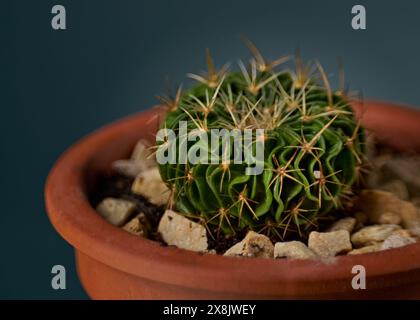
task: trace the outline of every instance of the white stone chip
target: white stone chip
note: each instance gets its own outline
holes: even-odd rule
[[[287,242],[277,242],[274,247],[274,258],[280,258],[301,259],[316,259],[317,255],[302,242],[298,241],[291,241]]]
[[[109,222],[114,225],[119,226],[123,225],[128,219],[133,212],[135,208],[135,204],[132,202],[127,200],[114,198],[106,198],[100,202],[96,209],[101,216]]]
[[[405,246],[409,244],[415,243],[416,241],[415,239],[411,237],[406,237],[401,235],[395,234],[391,234],[382,244],[381,249],[384,250]]]
[[[170,196],[170,190],[162,180],[158,168],[153,168],[142,172],[137,176],[132,185],[132,192],[143,196],[146,198],[152,203],[156,205],[165,205],[168,203]]]
[[[134,148],[130,159],[123,159],[112,162],[112,168],[116,171],[126,176],[133,178],[137,176],[142,172],[157,166],[156,160],[151,155],[147,142],[143,140],[139,140]]]
[[[144,213],[141,213],[135,217],[128,222],[123,226],[123,229],[135,235],[146,237],[148,232],[145,219],[146,219]]]
[[[208,247],[207,236],[205,227],[188,219],[185,217],[171,210],[166,210],[160,221],[158,228],[158,231],[161,235],[163,240],[169,245],[173,245],[179,248],[200,252],[205,252]]]
[[[119,173],[128,177],[133,178],[134,178],[142,172],[143,168],[140,164],[132,160],[123,159],[121,160],[117,160],[112,163],[112,168]]]
[[[353,244],[357,247],[361,247],[371,245],[383,241],[391,235],[395,231],[401,229],[401,227],[397,225],[389,224],[388,225],[384,224],[385,225],[374,225],[365,227],[356,232],[351,236],[351,240]]]
[[[253,231],[249,231],[244,239],[227,250],[224,254],[226,256],[233,256],[254,257],[269,258],[273,258],[274,254],[274,247],[270,240],[267,236],[257,233]]]
[[[325,232],[317,232],[315,231],[311,232],[309,236],[308,247],[319,256],[323,258],[328,258],[333,257],[341,253],[347,252],[352,249],[352,245],[350,241],[350,235],[348,231],[344,230],[337,230],[339,231]]]

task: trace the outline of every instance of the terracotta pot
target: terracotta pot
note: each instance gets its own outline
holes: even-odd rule
[[[83,285],[90,297],[97,299],[199,299],[322,298],[420,298],[420,243],[401,248],[363,255],[338,257],[332,264],[310,261],[231,258],[209,254],[203,255],[175,248],[164,247],[155,242],[132,235],[109,224],[98,215],[89,203],[87,193],[95,186],[95,178],[99,173],[109,169],[113,160],[127,157],[138,138],[152,139],[157,126],[157,110],[151,110],[119,121],[96,132],[83,139],[72,147],[57,161],[48,178],[45,192],[48,215],[55,228],[75,249],[78,274]],[[363,121],[364,125],[397,149],[420,152],[420,111],[380,102],[367,102]],[[356,265],[365,266],[367,281],[367,290],[354,290],[351,285],[352,269]],[[362,108],[355,106],[359,115]]]

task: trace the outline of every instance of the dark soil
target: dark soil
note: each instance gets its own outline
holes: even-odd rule
[[[99,177],[96,185],[95,192],[91,194],[90,199],[93,206],[96,207],[103,199],[108,197],[119,198],[129,200],[136,204],[136,209],[132,216],[134,216],[142,212],[146,217],[150,225],[151,229],[149,233],[149,238],[153,240],[161,241],[159,234],[157,232],[157,228],[160,220],[165,210],[164,206],[157,206],[149,202],[148,200],[141,196],[131,192],[131,186],[134,179],[115,173],[116,174],[104,175]]]
[[[214,238],[208,234],[208,247],[209,251],[214,249],[217,253],[222,254],[230,248],[230,247],[239,242],[245,237],[246,233],[244,232],[239,232],[234,235],[230,236],[222,236],[218,238]]]

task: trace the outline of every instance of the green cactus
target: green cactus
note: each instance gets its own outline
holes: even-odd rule
[[[189,132],[196,129],[208,136],[211,129],[264,129],[264,168],[261,175],[245,175],[245,164],[233,163],[233,142],[227,150],[222,150],[222,144],[218,145],[219,164],[192,163],[160,164],[160,174],[173,193],[173,206],[179,211],[204,223],[213,237],[251,230],[266,234],[273,239],[286,239],[293,235],[302,238],[311,230],[316,229],[319,218],[334,214],[335,208],[339,208],[351,191],[360,171],[364,152],[364,134],[351,109],[346,94],[342,91],[333,92],[322,66],[317,63],[303,66],[300,57],[296,58],[294,72],[287,69],[276,71],[279,65],[283,65],[288,58],[281,58],[268,64],[252,44],[248,43],[253,53],[249,68],[239,62],[240,71],[215,70],[210,54],[207,52],[208,73],[202,76],[192,75],[199,83],[183,93],[179,90],[174,100],[162,99],[169,109],[161,128],[172,129],[176,134],[176,143],[178,147],[181,139],[179,128],[180,121],[186,121]],[[192,152],[199,142],[189,141],[185,150]],[[157,142],[157,148],[168,149],[167,140]],[[255,146],[258,138],[254,135],[252,142]]]

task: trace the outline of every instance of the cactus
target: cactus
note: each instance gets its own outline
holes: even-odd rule
[[[364,132],[349,105],[349,98],[344,91],[333,92],[323,67],[319,63],[303,64],[298,56],[295,60],[295,71],[285,68],[278,70],[279,66],[286,64],[287,56],[271,62],[266,61],[252,43],[247,42],[254,55],[248,67],[239,62],[239,71],[216,70],[209,52],[207,52],[208,73],[203,75],[189,75],[199,82],[184,92],[178,90],[175,99],[161,98],[168,110],[161,128],[172,129],[176,134],[176,144],[180,144],[179,122],[185,120],[189,131],[198,129],[206,135],[211,128],[239,129],[264,129],[264,169],[260,175],[247,175],[243,164],[233,164],[233,150],[220,150],[220,164],[190,163],[160,164],[160,174],[172,191],[173,201],[170,205],[191,218],[195,218],[206,226],[213,237],[228,236],[238,232],[253,230],[267,235],[274,239],[301,238],[306,237],[309,231],[317,228],[319,219],[332,216],[350,194],[359,174],[364,154]],[[167,142],[159,141],[156,147],[168,150]],[[190,152],[198,142],[188,142],[186,151]],[[252,143],[257,143],[254,135]]]

